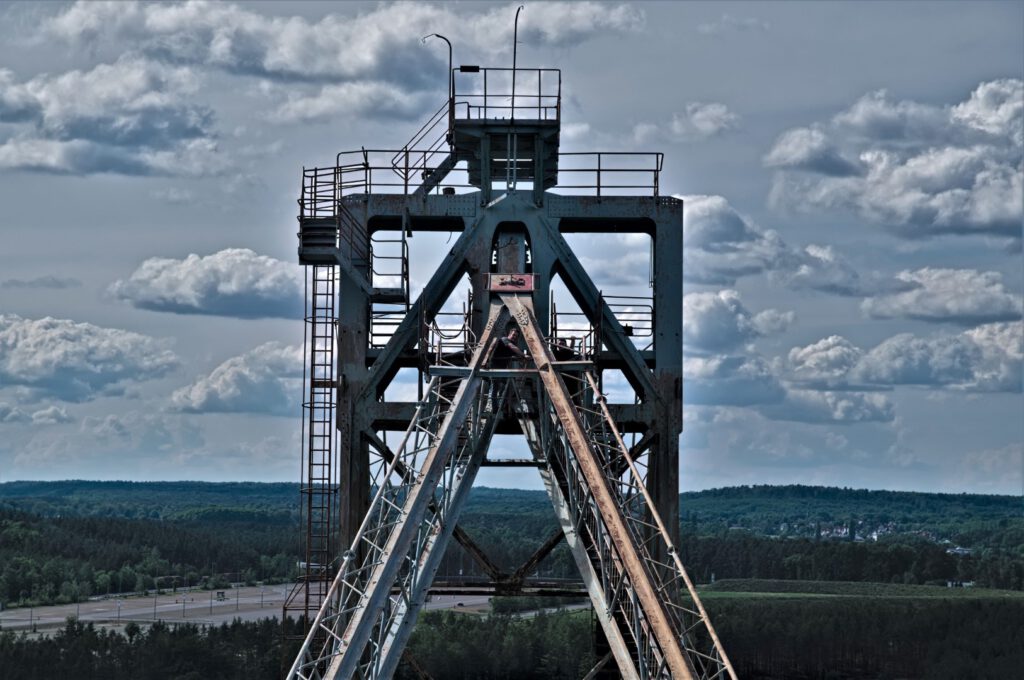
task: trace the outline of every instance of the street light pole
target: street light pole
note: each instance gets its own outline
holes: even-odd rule
[[[448,49],[448,97],[449,119],[448,140],[450,145],[451,141],[452,126],[454,115],[454,81],[453,58],[453,49],[452,44],[448,38],[440,34],[434,33],[423,37],[421,40],[424,44],[428,38],[435,37],[440,39],[447,43]]]
[[[512,81],[511,102],[511,111],[510,118],[514,121],[515,113],[516,72],[517,66],[518,26],[519,14],[525,8],[521,4],[517,9],[515,17],[514,26],[513,55]]]

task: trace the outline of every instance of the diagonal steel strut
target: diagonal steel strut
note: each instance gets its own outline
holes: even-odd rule
[[[480,369],[488,358],[493,340],[508,318],[507,308],[495,303],[480,342],[469,363],[469,375],[462,379],[453,397],[448,395],[435,377],[426,398],[421,402],[400,447],[381,478],[375,481],[377,491],[350,550],[346,552],[337,576],[287,677],[301,679],[369,677],[388,677],[394,670],[404,642],[432,577],[445,547],[463,501],[495,428],[497,408],[485,415],[482,406]],[[400,595],[395,600],[391,594],[396,585]],[[327,638],[322,646],[316,642],[321,635]]]
[[[640,476],[589,371],[577,378],[562,377],[532,312],[532,300],[514,295],[501,295],[523,333],[539,377],[538,403],[541,407],[535,428],[524,426],[524,433],[536,439],[531,448],[540,448],[557,483],[559,497],[568,496],[566,509],[574,521],[569,528],[563,523],[570,546],[579,541],[601,582],[597,598],[592,584],[587,583],[596,607],[607,607],[613,615],[599,618],[616,653],[616,640],[629,639],[632,644],[630,659],[635,661],[641,678],[736,678],[732,668]],[[633,669],[620,650],[614,655],[624,675],[632,674]],[[566,380],[576,380],[574,393],[567,387]],[[660,554],[670,555],[668,564],[656,557]],[[599,410],[591,406],[596,397]],[[548,487],[554,501],[556,494]]]
[[[385,473],[374,480],[375,498],[288,678],[303,679],[390,678],[395,670],[502,411],[506,396],[513,393],[512,409],[535,456],[543,464],[541,472],[569,547],[580,569],[619,670],[626,679],[735,679],[735,675],[653,504],[629,448],[624,444],[591,371],[578,365],[562,373],[540,331],[529,298],[503,294],[492,304],[488,323],[453,396],[436,374],[398,450],[387,453]],[[534,367],[515,372],[483,370],[499,334],[511,315],[522,332]],[[480,386],[490,379],[503,389],[489,409],[485,407],[488,391]],[[318,648],[313,642],[318,635],[328,641]]]

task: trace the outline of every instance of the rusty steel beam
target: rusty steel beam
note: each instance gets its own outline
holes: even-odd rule
[[[512,574],[511,579],[515,581],[521,581],[530,572],[564,540],[564,533],[560,530],[558,530],[551,535],[547,541],[543,544]]]
[[[532,301],[523,299],[516,295],[503,294],[501,298],[520,327],[530,353],[537,365],[539,375],[568,441],[576,457],[604,524],[615,546],[623,570],[628,574],[633,590],[672,677],[679,680],[696,680],[696,674],[691,663],[684,653],[659,596],[652,584],[621,515],[621,511],[612,494],[599,463],[593,456],[588,439],[561,377],[552,365],[553,359],[532,312]]]

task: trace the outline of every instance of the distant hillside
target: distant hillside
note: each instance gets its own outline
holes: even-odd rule
[[[120,482],[62,481],[0,483],[0,602],[19,605],[70,600],[92,594],[153,587],[158,577],[177,576],[179,582],[194,583],[233,571],[247,580],[291,578],[302,553],[298,485],[281,483]],[[692,576],[700,582],[730,578],[864,581],[908,584],[966,582],[993,587],[1024,589],[1024,520],[1020,515],[1020,500],[1011,497],[883,492],[799,486],[774,487],[760,485],[683,494],[680,551]],[[480,487],[473,490],[459,524],[496,563],[511,570],[523,563],[544,539],[559,529],[545,492]],[[455,544],[444,554],[440,575],[482,576],[480,568]],[[566,578],[578,573],[564,543],[538,566],[545,577]]]
[[[146,482],[69,480],[52,482],[17,481],[0,484],[0,508],[15,509],[44,516],[68,515],[73,516],[160,519],[201,519],[203,514],[216,510],[220,515],[235,509],[249,514],[243,519],[290,518],[298,520],[299,486],[291,483],[257,483],[253,482],[217,483],[187,481],[173,482]]]
[[[927,541],[952,543],[952,547],[1013,549],[1024,544],[1024,499],[1009,496],[881,491],[827,487],[762,485],[733,487],[686,493],[680,495],[681,527],[684,535],[715,535],[727,530],[744,529],[761,536],[878,540],[888,536],[913,534]],[[299,501],[298,485],[290,483],[122,482],[72,480],[55,482],[11,482],[0,484],[0,507],[45,516],[115,517],[142,519],[294,523],[298,521]],[[528,526],[540,531],[552,523],[552,509],[544,491],[476,487],[472,491],[462,521],[487,533],[514,524],[518,534]],[[852,522],[854,537],[848,534]]]

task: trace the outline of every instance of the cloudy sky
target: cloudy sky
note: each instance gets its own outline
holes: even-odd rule
[[[793,483],[962,492],[1022,493],[1024,410],[1022,391],[1022,194],[1024,3],[799,3],[527,4],[521,18],[519,64],[563,68],[565,96],[563,147],[572,150],[664,150],[667,156],[662,189],[684,198],[686,397],[681,486],[692,489],[747,483]],[[0,480],[72,478],[298,480],[298,384],[301,380],[301,274],[295,263],[296,197],[302,165],[329,165],[340,149],[401,146],[445,97],[446,52],[440,42],[421,44],[420,35],[440,31],[454,42],[456,63],[510,64],[514,4],[390,5],[362,3],[150,4],[98,3],[0,5]],[[624,238],[612,243],[580,243],[580,254],[605,292],[642,292],[647,276],[645,245]],[[423,239],[412,279],[421,286],[443,241]],[[487,470],[485,483],[537,487],[527,476],[500,477]]]

